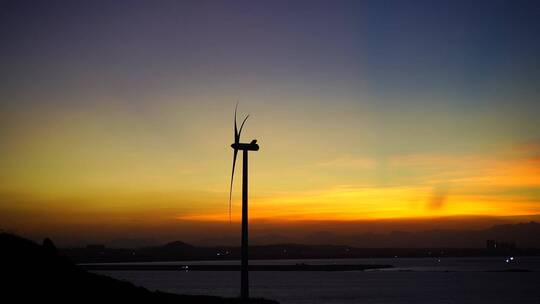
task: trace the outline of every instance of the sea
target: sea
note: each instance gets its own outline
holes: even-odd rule
[[[283,304],[356,303],[472,303],[529,303],[540,304],[540,257],[512,257],[419,258],[328,259],[284,260],[252,260],[250,264],[360,264],[390,264],[395,268],[361,271],[250,271],[250,296],[255,297],[262,297],[276,300]],[[189,265],[200,264],[238,264],[239,261],[183,261],[179,262],[151,262],[134,264],[157,264],[178,265],[178,271],[93,271],[129,282],[149,289],[182,294],[212,295],[230,297],[239,296],[240,274],[235,271],[189,271]]]

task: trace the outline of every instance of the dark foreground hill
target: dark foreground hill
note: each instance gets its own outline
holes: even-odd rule
[[[2,299],[9,299],[10,303],[142,303],[181,303],[185,304],[196,303],[220,304],[225,303],[240,303],[239,299],[204,296],[179,295],[160,292],[153,292],[141,287],[137,287],[130,283],[121,281],[105,276],[87,272],[73,264],[66,258],[58,254],[54,244],[47,238],[42,245],[10,234],[0,233],[0,266],[2,277]],[[248,303],[272,304],[278,302],[256,298]]]

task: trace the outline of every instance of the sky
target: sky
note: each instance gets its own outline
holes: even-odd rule
[[[540,4],[536,1],[59,1],[22,1],[0,1],[0,229],[37,237],[50,236],[69,242],[103,241],[117,238],[188,239],[239,237],[240,199],[240,174],[234,187],[233,224],[228,223],[228,193],[232,159],[233,113],[237,101],[240,115],[251,114],[241,138],[247,142],[257,138],[261,150],[250,154],[250,217],[253,231],[259,235],[300,231],[371,229],[365,223],[407,223],[423,223],[406,229],[472,226],[539,218],[540,210],[540,35]]]

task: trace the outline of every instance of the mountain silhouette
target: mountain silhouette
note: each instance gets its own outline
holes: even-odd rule
[[[435,229],[419,231],[401,231],[397,230],[386,233],[350,233],[346,234],[342,233],[323,231],[308,234],[303,237],[299,237],[295,239],[288,239],[285,243],[298,243],[314,245],[326,244],[341,245],[346,245],[359,248],[436,248],[484,248],[488,239],[512,242],[516,244],[518,248],[540,248],[540,223],[534,222],[509,224],[496,225],[485,229]],[[252,242],[255,244],[264,245],[270,245],[273,243],[266,237],[260,237]],[[273,241],[274,244],[281,241]],[[259,243],[258,240],[264,240]]]
[[[499,225],[483,230],[434,230],[415,232],[406,232],[396,231],[385,234],[368,233],[353,236],[346,239],[354,239],[354,245],[332,245],[331,242],[339,243],[341,239],[334,234],[321,234],[320,241],[329,242],[325,244],[310,244],[286,243],[250,246],[250,258],[255,259],[327,258],[384,257],[403,256],[430,256],[436,252],[443,252],[447,256],[472,256],[503,255],[508,252],[487,250],[486,241],[491,240],[515,244],[517,248],[511,252],[518,255],[540,255],[540,224],[535,222],[506,225]],[[160,246],[145,247],[137,249],[125,249],[105,248],[97,251],[87,248],[76,248],[62,249],[63,253],[78,262],[117,262],[195,260],[217,260],[238,259],[240,255],[240,248],[236,246],[223,246],[201,247],[188,244],[180,241],[176,241]],[[329,240],[325,239],[324,235],[335,238]]]
[[[183,250],[190,249],[194,248],[195,247],[187,243],[180,241],[175,241],[173,242],[168,243],[162,246],[165,248],[169,248],[174,250],[179,249]]]

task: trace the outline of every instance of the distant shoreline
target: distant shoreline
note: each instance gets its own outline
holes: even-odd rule
[[[116,271],[120,270],[151,271],[240,271],[240,265],[168,265],[114,264],[80,264],[79,266],[87,270],[93,271],[100,270],[112,270]],[[360,271],[378,269],[393,268],[392,265],[338,265],[340,264],[322,265],[296,264],[292,265],[249,265],[249,271]]]

